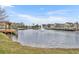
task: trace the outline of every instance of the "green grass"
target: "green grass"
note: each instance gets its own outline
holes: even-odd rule
[[[58,48],[54,49],[56,48],[51,49],[43,48],[37,48],[25,46],[21,46],[19,43],[15,42],[14,42],[5,35],[6,34],[0,33],[0,54],[78,54],[79,53],[79,49],[60,49]]]

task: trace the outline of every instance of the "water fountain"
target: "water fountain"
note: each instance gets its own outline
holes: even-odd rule
[[[45,30],[42,24],[41,26],[41,30]]]

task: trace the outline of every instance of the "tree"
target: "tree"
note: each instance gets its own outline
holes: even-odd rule
[[[5,9],[0,6],[0,21],[2,21],[6,19],[8,17],[6,13]]]

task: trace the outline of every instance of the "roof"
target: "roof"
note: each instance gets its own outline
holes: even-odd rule
[[[6,23],[11,24],[13,22],[5,21],[0,21],[0,23]]]

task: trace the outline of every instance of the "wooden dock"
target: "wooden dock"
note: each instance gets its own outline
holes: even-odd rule
[[[13,29],[2,29],[4,30],[0,30],[0,32],[5,33],[13,33],[17,31]]]

